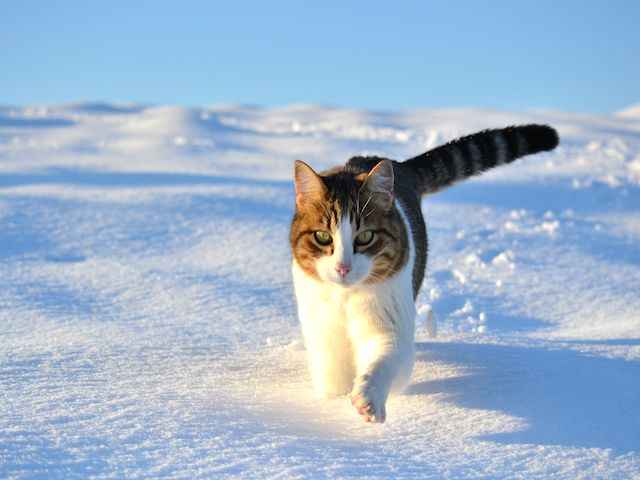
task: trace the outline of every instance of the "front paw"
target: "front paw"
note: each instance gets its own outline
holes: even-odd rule
[[[370,375],[363,375],[356,380],[356,384],[350,396],[352,405],[353,405],[366,422],[384,423],[386,419],[386,411],[385,406],[386,396],[382,395],[381,393],[371,381]]]

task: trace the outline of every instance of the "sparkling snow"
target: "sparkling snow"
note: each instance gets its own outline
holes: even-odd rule
[[[0,461],[0,478],[454,478],[640,478],[640,120],[636,106],[618,115],[596,116],[549,112],[509,113],[481,110],[423,110],[400,112],[372,112],[301,105],[271,109],[237,106],[197,109],[87,103],[31,108],[0,107]],[[358,154],[379,154],[402,160],[455,137],[481,129],[525,122],[549,123],[559,130],[562,144],[556,151],[525,159],[423,200],[431,244],[427,278],[418,297],[417,363],[410,388],[389,402],[386,425],[364,424],[345,399],[317,400],[311,392],[295,315],[289,268],[288,227],[292,211],[291,163],[298,157],[321,169]]]

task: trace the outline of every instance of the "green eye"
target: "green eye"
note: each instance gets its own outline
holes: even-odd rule
[[[364,246],[369,244],[373,241],[374,235],[373,231],[369,230],[367,230],[358,234],[355,239],[355,244],[358,246]]]
[[[332,243],[332,239],[331,235],[327,232],[325,231],[315,231],[313,235],[315,240],[319,245],[324,246],[330,245]]]

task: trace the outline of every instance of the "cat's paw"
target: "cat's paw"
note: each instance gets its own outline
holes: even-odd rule
[[[356,380],[356,385],[350,395],[351,403],[366,422],[384,423],[386,419],[386,414],[385,403],[386,399],[371,382],[368,375],[363,375]]]

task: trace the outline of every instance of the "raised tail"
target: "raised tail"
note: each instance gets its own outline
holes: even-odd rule
[[[559,144],[559,138],[555,129],[546,125],[532,125],[513,126],[502,129],[485,130],[474,134],[462,137],[403,162],[402,165],[413,171],[417,177],[417,184],[420,195],[435,192],[467,178],[497,166],[510,163],[516,159],[526,155],[554,149]]]

